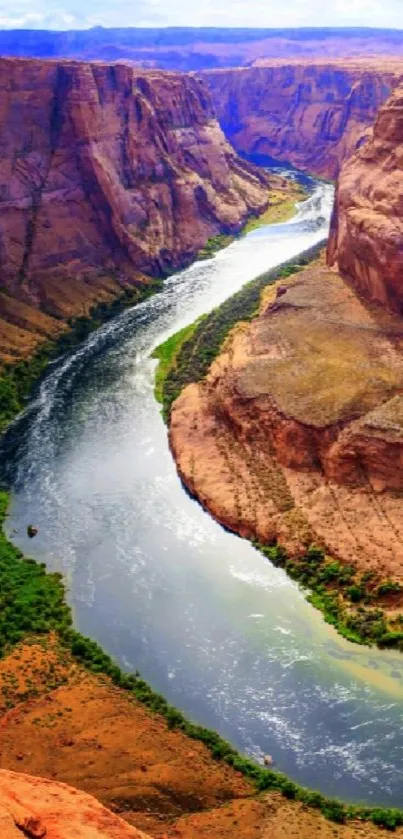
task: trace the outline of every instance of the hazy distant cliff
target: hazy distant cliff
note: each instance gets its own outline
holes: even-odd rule
[[[237,151],[249,154],[261,154],[288,161],[297,167],[325,177],[335,178],[342,162],[349,156],[367,134],[379,108],[403,73],[403,62],[377,59],[352,60],[321,62],[323,61],[267,62],[255,67],[229,70],[207,71],[201,75],[209,86],[216,111],[223,129]]]
[[[187,264],[212,234],[236,231],[249,214],[264,208],[268,204],[267,176],[240,160],[226,141],[212,110],[209,94],[202,82],[194,78],[155,71],[139,72],[129,66],[9,59],[0,59],[0,264],[2,289],[23,304],[33,306],[51,316],[64,316],[83,312],[91,300],[116,292],[121,282],[136,282],[142,274],[157,275]],[[0,299],[2,316],[17,329],[25,328],[28,312],[12,310],[9,300]],[[9,325],[5,342],[18,347],[19,338]]]
[[[328,259],[331,264],[338,263],[339,269],[351,278],[357,288],[369,299],[379,302],[396,311],[403,313],[403,86],[399,86],[381,109],[374,126],[373,136],[343,167],[339,179],[328,249]]]

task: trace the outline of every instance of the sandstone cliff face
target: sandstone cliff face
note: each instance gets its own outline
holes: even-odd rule
[[[95,798],[61,783],[14,772],[0,770],[0,830],[2,839],[22,839],[26,837],[33,839],[87,839],[147,839],[146,835],[122,820],[103,807]]]
[[[268,206],[267,176],[240,160],[227,142],[213,114],[209,94],[202,82],[194,78],[159,72],[139,72],[126,65],[116,65],[0,59],[0,263],[2,291],[19,301],[56,317],[82,313],[92,301],[116,293],[122,284],[144,281],[144,275],[157,275],[187,264],[212,234],[236,231],[249,215]],[[4,300],[1,309],[6,321],[21,329],[27,313],[21,310],[14,314]]]
[[[359,291],[366,297],[403,314],[403,86],[399,85],[381,109],[376,120],[372,137],[342,168],[337,191],[328,248],[328,260],[330,264],[338,263],[339,269],[350,278]]]
[[[170,433],[171,444],[182,480],[219,521],[242,535],[268,542],[275,539],[297,554],[308,542],[320,542],[340,558],[381,574],[387,572],[402,580],[403,550],[400,535],[403,523],[400,494],[403,489],[403,334],[401,319],[379,309],[369,312],[339,275],[328,270],[320,261],[281,285],[277,298],[270,288],[259,318],[234,330],[204,381],[186,387],[172,407]]]
[[[319,61],[261,62],[256,67],[228,70],[207,71],[200,75],[208,84],[220,123],[237,151],[249,154],[261,154],[292,163],[296,167],[333,180],[337,175],[341,164],[367,136],[379,108],[403,74],[403,62],[390,60],[368,59],[349,61]]]

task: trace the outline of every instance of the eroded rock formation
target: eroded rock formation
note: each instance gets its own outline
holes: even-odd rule
[[[9,343],[11,353],[16,352],[27,326],[45,335],[52,331],[53,322],[46,319],[84,313],[94,300],[107,299],[120,291],[123,284],[144,282],[144,275],[157,275],[186,265],[212,234],[237,231],[249,215],[265,208],[268,203],[268,182],[267,175],[239,159],[224,137],[212,110],[209,93],[200,79],[155,71],[139,72],[128,65],[0,59],[0,148],[0,228],[1,314],[6,322],[2,343]],[[42,318],[32,315],[32,306],[46,315]]]
[[[376,59],[351,60],[309,61],[262,61],[255,67],[227,70],[207,71],[202,74],[210,88],[214,105],[222,127],[238,152],[265,155],[292,163],[296,167],[333,180],[337,175],[341,164],[368,135],[379,108],[403,74],[403,64],[400,60]]]
[[[33,839],[147,839],[146,835],[130,825],[106,809],[93,797],[59,782],[4,770],[0,770],[0,831],[2,839],[22,839],[26,837]]]
[[[402,319],[379,309],[369,311],[337,273],[326,268],[322,259],[282,284],[278,291],[269,287],[259,317],[249,324],[240,324],[229,337],[205,380],[187,387],[173,405],[170,429],[171,444],[182,480],[219,521],[243,535],[267,542],[277,539],[290,551],[298,553],[307,543],[320,542],[340,558],[381,575],[389,572],[401,580],[403,566],[401,493],[403,489],[403,329]]]
[[[330,264],[337,263],[340,271],[349,276],[357,288],[365,297],[403,314],[403,86],[399,85],[381,109],[376,120],[372,137],[343,167],[339,179],[328,249],[328,260]]]

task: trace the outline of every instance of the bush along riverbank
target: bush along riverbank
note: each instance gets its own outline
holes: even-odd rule
[[[198,252],[197,259],[204,260],[212,258],[217,252],[231,244],[235,240],[244,236],[253,230],[265,225],[284,223],[293,217],[297,210],[297,204],[307,199],[310,193],[307,182],[304,186],[297,180],[288,179],[287,189],[270,188],[270,202],[266,210],[258,216],[252,215],[237,234],[218,234],[208,239],[204,247]]]
[[[254,785],[257,793],[275,791],[290,799],[320,811],[327,818],[339,823],[345,823],[351,820],[365,821],[392,830],[403,824],[403,810],[349,805],[329,798],[317,792],[305,789],[280,772],[262,767],[241,754],[215,732],[186,719],[182,712],[171,705],[145,682],[138,673],[126,674],[97,643],[75,631],[72,625],[71,611],[65,601],[65,593],[61,574],[47,573],[45,566],[25,557],[6,537],[3,527],[7,513],[8,495],[3,490],[0,494],[0,656],[4,657],[20,642],[49,637],[50,633],[54,634],[64,651],[91,673],[105,675],[110,678],[114,685],[128,692],[133,698],[164,718],[168,728],[180,730],[191,739],[204,743],[215,759],[222,761],[247,777]]]
[[[68,321],[66,329],[55,340],[43,342],[29,358],[19,360],[12,364],[4,364],[0,369],[0,434],[4,431],[8,424],[22,411],[48,364],[81,344],[92,332],[103,324],[111,320],[126,309],[139,303],[163,288],[163,279],[152,279],[146,286],[126,288],[123,293],[110,302],[97,304],[91,308],[89,315],[75,318]]]
[[[395,613],[402,601],[403,589],[399,584],[390,580],[378,579],[371,572],[361,573],[352,565],[344,565],[315,546],[303,549],[299,556],[288,557],[282,546],[255,544],[257,548],[274,564],[281,567],[308,592],[307,599],[323,613],[326,622],[333,625],[344,638],[356,643],[397,649],[403,652],[403,614]],[[319,244],[300,255],[297,260],[290,260],[249,283],[215,310],[170,338],[153,353],[160,361],[156,371],[156,396],[162,404],[163,417],[168,423],[172,404],[186,386],[191,383],[201,381],[208,371],[229,332],[237,322],[250,320],[257,314],[262,291],[269,285],[300,270],[319,255],[323,245]],[[393,617],[388,613],[393,609]]]

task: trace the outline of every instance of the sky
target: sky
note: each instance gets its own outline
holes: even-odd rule
[[[403,28],[403,0],[284,0],[215,0],[135,0],[53,0],[0,0],[0,28],[82,29],[100,25],[115,27],[136,26],[141,27],[164,26],[245,26],[260,27],[297,26],[367,26]]]

